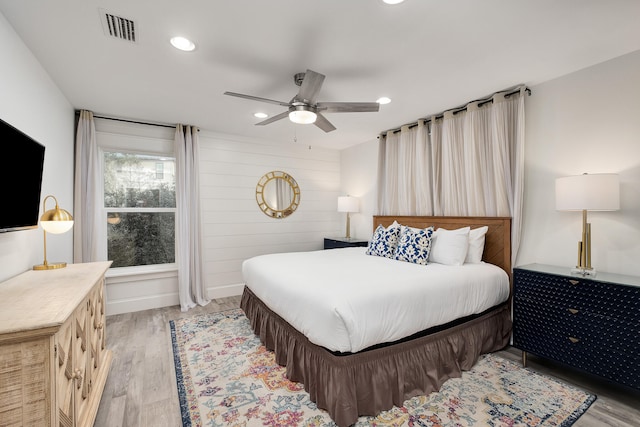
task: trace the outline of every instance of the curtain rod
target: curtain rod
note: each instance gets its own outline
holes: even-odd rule
[[[467,110],[467,105],[474,102],[478,102],[478,108],[488,103],[493,103],[493,96],[496,94],[502,92],[497,92],[489,97],[469,102],[464,106],[462,107],[453,108],[445,111],[452,111],[454,115]],[[423,118],[411,123],[402,126],[398,128],[391,129],[381,132],[379,137],[384,136],[390,132],[394,134],[400,132],[402,127],[406,126],[410,129],[414,127],[418,126],[419,122],[423,122],[426,123],[431,121],[431,118]],[[505,98],[520,92],[522,89],[518,89],[504,94]],[[527,95],[531,96],[531,89],[525,87],[524,90],[527,94]],[[444,112],[435,116],[435,119],[439,119],[444,117]]]
[[[126,119],[112,117],[97,115],[92,116],[96,118],[123,122],[137,124],[147,125],[161,127],[170,128],[174,129],[177,127],[174,125],[155,123],[138,121]]]

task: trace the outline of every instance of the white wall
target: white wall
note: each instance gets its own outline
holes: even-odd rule
[[[616,212],[590,212],[588,216],[592,226],[592,265],[598,270],[640,276],[640,199],[640,80],[640,50],[632,53],[533,87],[533,95],[526,100],[526,138],[525,213],[522,245],[517,261],[518,265],[534,262],[566,266],[574,266],[577,260],[577,245],[581,232],[581,214],[577,212],[555,212],[554,186],[557,177],[586,173],[619,173],[621,185],[621,210]]]
[[[322,249],[323,237],[340,235],[341,218],[337,211],[337,198],[340,194],[340,152],[294,144],[269,144],[262,141],[251,141],[202,131],[200,137],[202,149],[202,184],[206,284],[211,298],[239,294],[242,289],[240,268],[242,260],[261,253]],[[63,208],[73,213],[74,109],[0,13],[0,51],[3,55],[0,67],[0,117],[46,146],[42,195],[54,194]],[[174,271],[131,277],[107,274],[107,314],[178,304],[177,287]],[[285,170],[297,180],[301,189],[301,205],[291,217],[280,220],[271,219],[258,210],[255,198],[255,186],[262,175],[270,170]],[[42,229],[0,234],[0,281],[28,270],[43,261],[43,238]],[[47,260],[72,262],[73,237],[70,232],[62,235],[49,235],[47,241]]]
[[[293,143],[269,143],[201,130],[199,135],[200,147],[200,185],[203,231],[203,249],[205,281],[208,297],[212,299],[241,294],[243,289],[241,266],[245,259],[262,254],[292,251],[319,250],[323,248],[323,238],[339,235],[340,215],[337,211],[337,198],[340,194],[340,151],[315,148]],[[179,304],[177,273],[174,269],[147,271],[131,274],[114,269],[107,273],[107,315]],[[300,206],[291,216],[281,219],[274,219],[265,215],[258,207],[255,192],[258,181],[264,174],[274,170],[285,171],[297,181],[301,193]],[[152,127],[97,120],[98,142],[108,137],[112,146],[119,138],[125,146],[134,146],[137,139],[144,138],[162,144],[173,135],[172,131]]]
[[[378,152],[378,143],[376,139],[341,151],[341,173],[342,179],[341,183],[342,195],[350,195],[360,198],[360,213],[351,214],[351,236],[355,238],[369,239],[373,231],[373,221],[372,214],[376,212],[377,200],[377,174]],[[346,214],[341,214],[342,236],[346,225]]]
[[[294,143],[271,144],[225,135],[220,135],[202,130],[200,135],[201,149],[201,190],[204,252],[206,281],[210,291],[220,296],[236,291],[242,282],[241,269],[242,261],[253,256],[269,253],[291,251],[318,250],[322,248],[324,237],[335,236],[339,231],[340,224],[337,209],[337,198],[340,194],[340,151],[316,148]],[[300,206],[291,216],[281,219],[270,218],[259,210],[255,197],[256,185],[264,174],[274,170],[279,170],[289,173],[298,183],[301,193]]]
[[[59,206],[73,214],[73,176],[74,112],[72,107],[53,82],[1,13],[0,15],[0,50],[2,57],[0,64],[0,118],[22,131],[45,146],[45,159],[43,175],[42,198],[50,193],[58,199]],[[41,264],[43,260],[43,234],[42,229],[0,233],[0,282],[30,269],[36,264]],[[49,235],[47,241],[47,259],[52,262],[61,261],[72,262],[73,233],[69,232],[62,235]],[[5,209],[16,201],[2,200]],[[4,167],[10,166],[10,160],[6,158]],[[3,183],[3,185],[19,185],[19,183]],[[53,208],[50,200],[47,205],[48,209]]]
[[[632,53],[532,87],[532,96],[526,98],[526,135],[524,220],[522,242],[516,265],[536,262],[571,267],[577,262],[577,245],[581,232],[581,213],[555,212],[554,180],[559,177],[584,173],[619,173],[621,183],[621,210],[616,212],[590,212],[589,219],[592,224],[592,264],[598,270],[640,276],[640,198],[640,51]],[[375,184],[377,164],[377,142],[371,141],[342,151],[343,190],[358,192],[363,179]],[[363,192],[361,203],[362,209],[358,219],[358,233],[370,232],[371,216],[376,213],[375,190]]]

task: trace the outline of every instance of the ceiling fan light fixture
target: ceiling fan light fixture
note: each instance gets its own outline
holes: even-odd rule
[[[311,124],[316,121],[317,115],[315,112],[308,110],[303,107],[295,107],[297,108],[289,112],[289,119],[293,122],[299,124]]]
[[[313,124],[325,132],[332,132],[337,128],[325,117],[325,113],[379,112],[380,104],[376,102],[317,102],[316,98],[322,86],[325,76],[312,70],[308,69],[303,73],[297,73],[294,77],[295,83],[300,87],[297,94],[288,102],[281,101],[233,92],[225,91],[226,95],[273,104],[283,107],[287,107],[287,110],[259,122],[254,125],[263,126],[289,117],[290,121],[297,124]]]

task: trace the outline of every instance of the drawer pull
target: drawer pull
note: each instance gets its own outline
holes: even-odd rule
[[[569,283],[573,285],[576,285],[580,283],[578,280],[569,280]]]
[[[568,310],[570,313],[575,315],[576,314],[580,311],[576,309],[569,308]]]
[[[83,383],[83,374],[81,370],[79,368],[76,372],[75,379],[76,377],[77,383],[77,387],[79,390]]]
[[[574,342],[574,344],[579,342],[580,340],[577,338],[573,337],[569,337],[569,339],[573,344]]]

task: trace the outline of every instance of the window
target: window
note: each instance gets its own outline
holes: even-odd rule
[[[175,263],[175,215],[176,211],[175,182],[175,159],[162,156],[115,151],[103,151],[104,179],[103,183],[104,193],[104,206],[107,217],[107,259],[112,260],[112,267],[129,267]]]
[[[99,187],[101,193],[100,220],[96,229],[100,259],[112,261],[111,270],[119,270],[117,274],[123,276],[172,271],[177,268],[175,261],[176,247],[175,234],[176,196],[174,141],[175,128],[140,124],[107,119],[95,118],[96,140],[101,160],[102,178]]]

